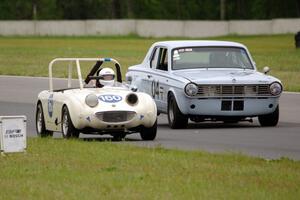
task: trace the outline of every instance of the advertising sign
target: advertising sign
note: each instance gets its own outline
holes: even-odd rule
[[[20,152],[24,152],[26,149],[26,116],[0,116],[0,137],[1,147],[0,149],[2,153]]]

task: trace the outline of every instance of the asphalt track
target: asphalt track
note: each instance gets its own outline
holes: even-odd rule
[[[188,150],[204,150],[210,152],[217,152],[222,153],[231,152],[240,153],[252,156],[261,157],[267,159],[276,159],[284,157],[300,161],[300,93],[290,93],[286,92],[281,96],[280,103],[280,118],[278,126],[274,127],[260,127],[256,118],[253,123],[245,122],[234,124],[227,124],[210,122],[208,123],[190,124],[187,129],[173,130],[168,127],[166,115],[160,115],[158,121],[158,128],[157,137],[155,141],[146,142],[141,140],[138,134],[129,135],[121,143],[125,143],[149,147],[158,146],[169,148]],[[29,137],[35,137],[36,133],[34,124],[35,106],[36,99],[39,92],[48,88],[48,78],[42,78],[20,77],[6,76],[0,76],[0,115],[27,115],[27,133]],[[58,87],[63,84],[67,84],[65,80],[57,79],[55,81]],[[83,140],[88,141],[93,140],[93,136],[85,135],[81,134],[81,138],[89,138]],[[99,142],[99,146],[105,138],[94,139]],[[61,133],[55,133],[55,137],[61,137]]]

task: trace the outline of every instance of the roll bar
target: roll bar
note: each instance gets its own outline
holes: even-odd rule
[[[100,63],[100,66],[99,64],[96,66],[100,67],[103,62],[114,62],[117,70],[117,76],[118,82],[122,82],[121,78],[120,65],[115,59],[109,58],[54,58],[49,64],[49,91],[52,92],[53,92],[53,74],[52,72],[53,64],[57,62],[63,62],[70,61],[69,67],[68,70],[68,88],[72,87],[71,86],[72,74],[72,63],[75,62],[78,76],[79,84],[80,89],[83,89],[83,84],[81,70],[80,65],[80,61],[86,62],[89,61],[95,61],[98,63]]]

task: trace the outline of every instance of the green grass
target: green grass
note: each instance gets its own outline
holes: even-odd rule
[[[143,148],[125,144],[118,144],[110,142],[54,139],[29,138],[27,154],[11,154],[4,156],[0,156],[0,199],[137,199],[298,199],[300,195],[300,162],[292,161],[287,159],[269,160],[248,157],[236,154],[213,154],[187,151],[167,150],[159,147],[153,148]]]
[[[148,49],[153,42],[161,40],[186,39],[184,38],[161,38],[157,39],[149,38],[140,38],[136,36],[129,36],[125,37],[0,37],[0,74],[35,76],[48,76],[48,64],[53,58],[60,57],[112,57],[118,60],[123,67],[123,74],[125,74],[128,66],[139,63],[142,61]],[[281,79],[283,82],[285,90],[292,91],[300,91],[300,49],[295,49],[294,40],[294,35],[265,35],[261,36],[231,36],[212,38],[207,38],[210,39],[234,41],[240,42],[248,46],[260,71],[265,66],[271,67],[271,74]],[[56,66],[55,74],[61,77],[66,75],[66,71]],[[83,74],[85,74],[92,64],[83,66]]]

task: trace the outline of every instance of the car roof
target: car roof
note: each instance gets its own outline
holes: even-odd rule
[[[236,42],[223,41],[209,40],[178,40],[176,41],[162,41],[154,43],[155,46],[164,46],[168,47],[172,49],[174,48],[187,47],[206,46],[220,46],[237,47],[246,48],[244,45]]]

